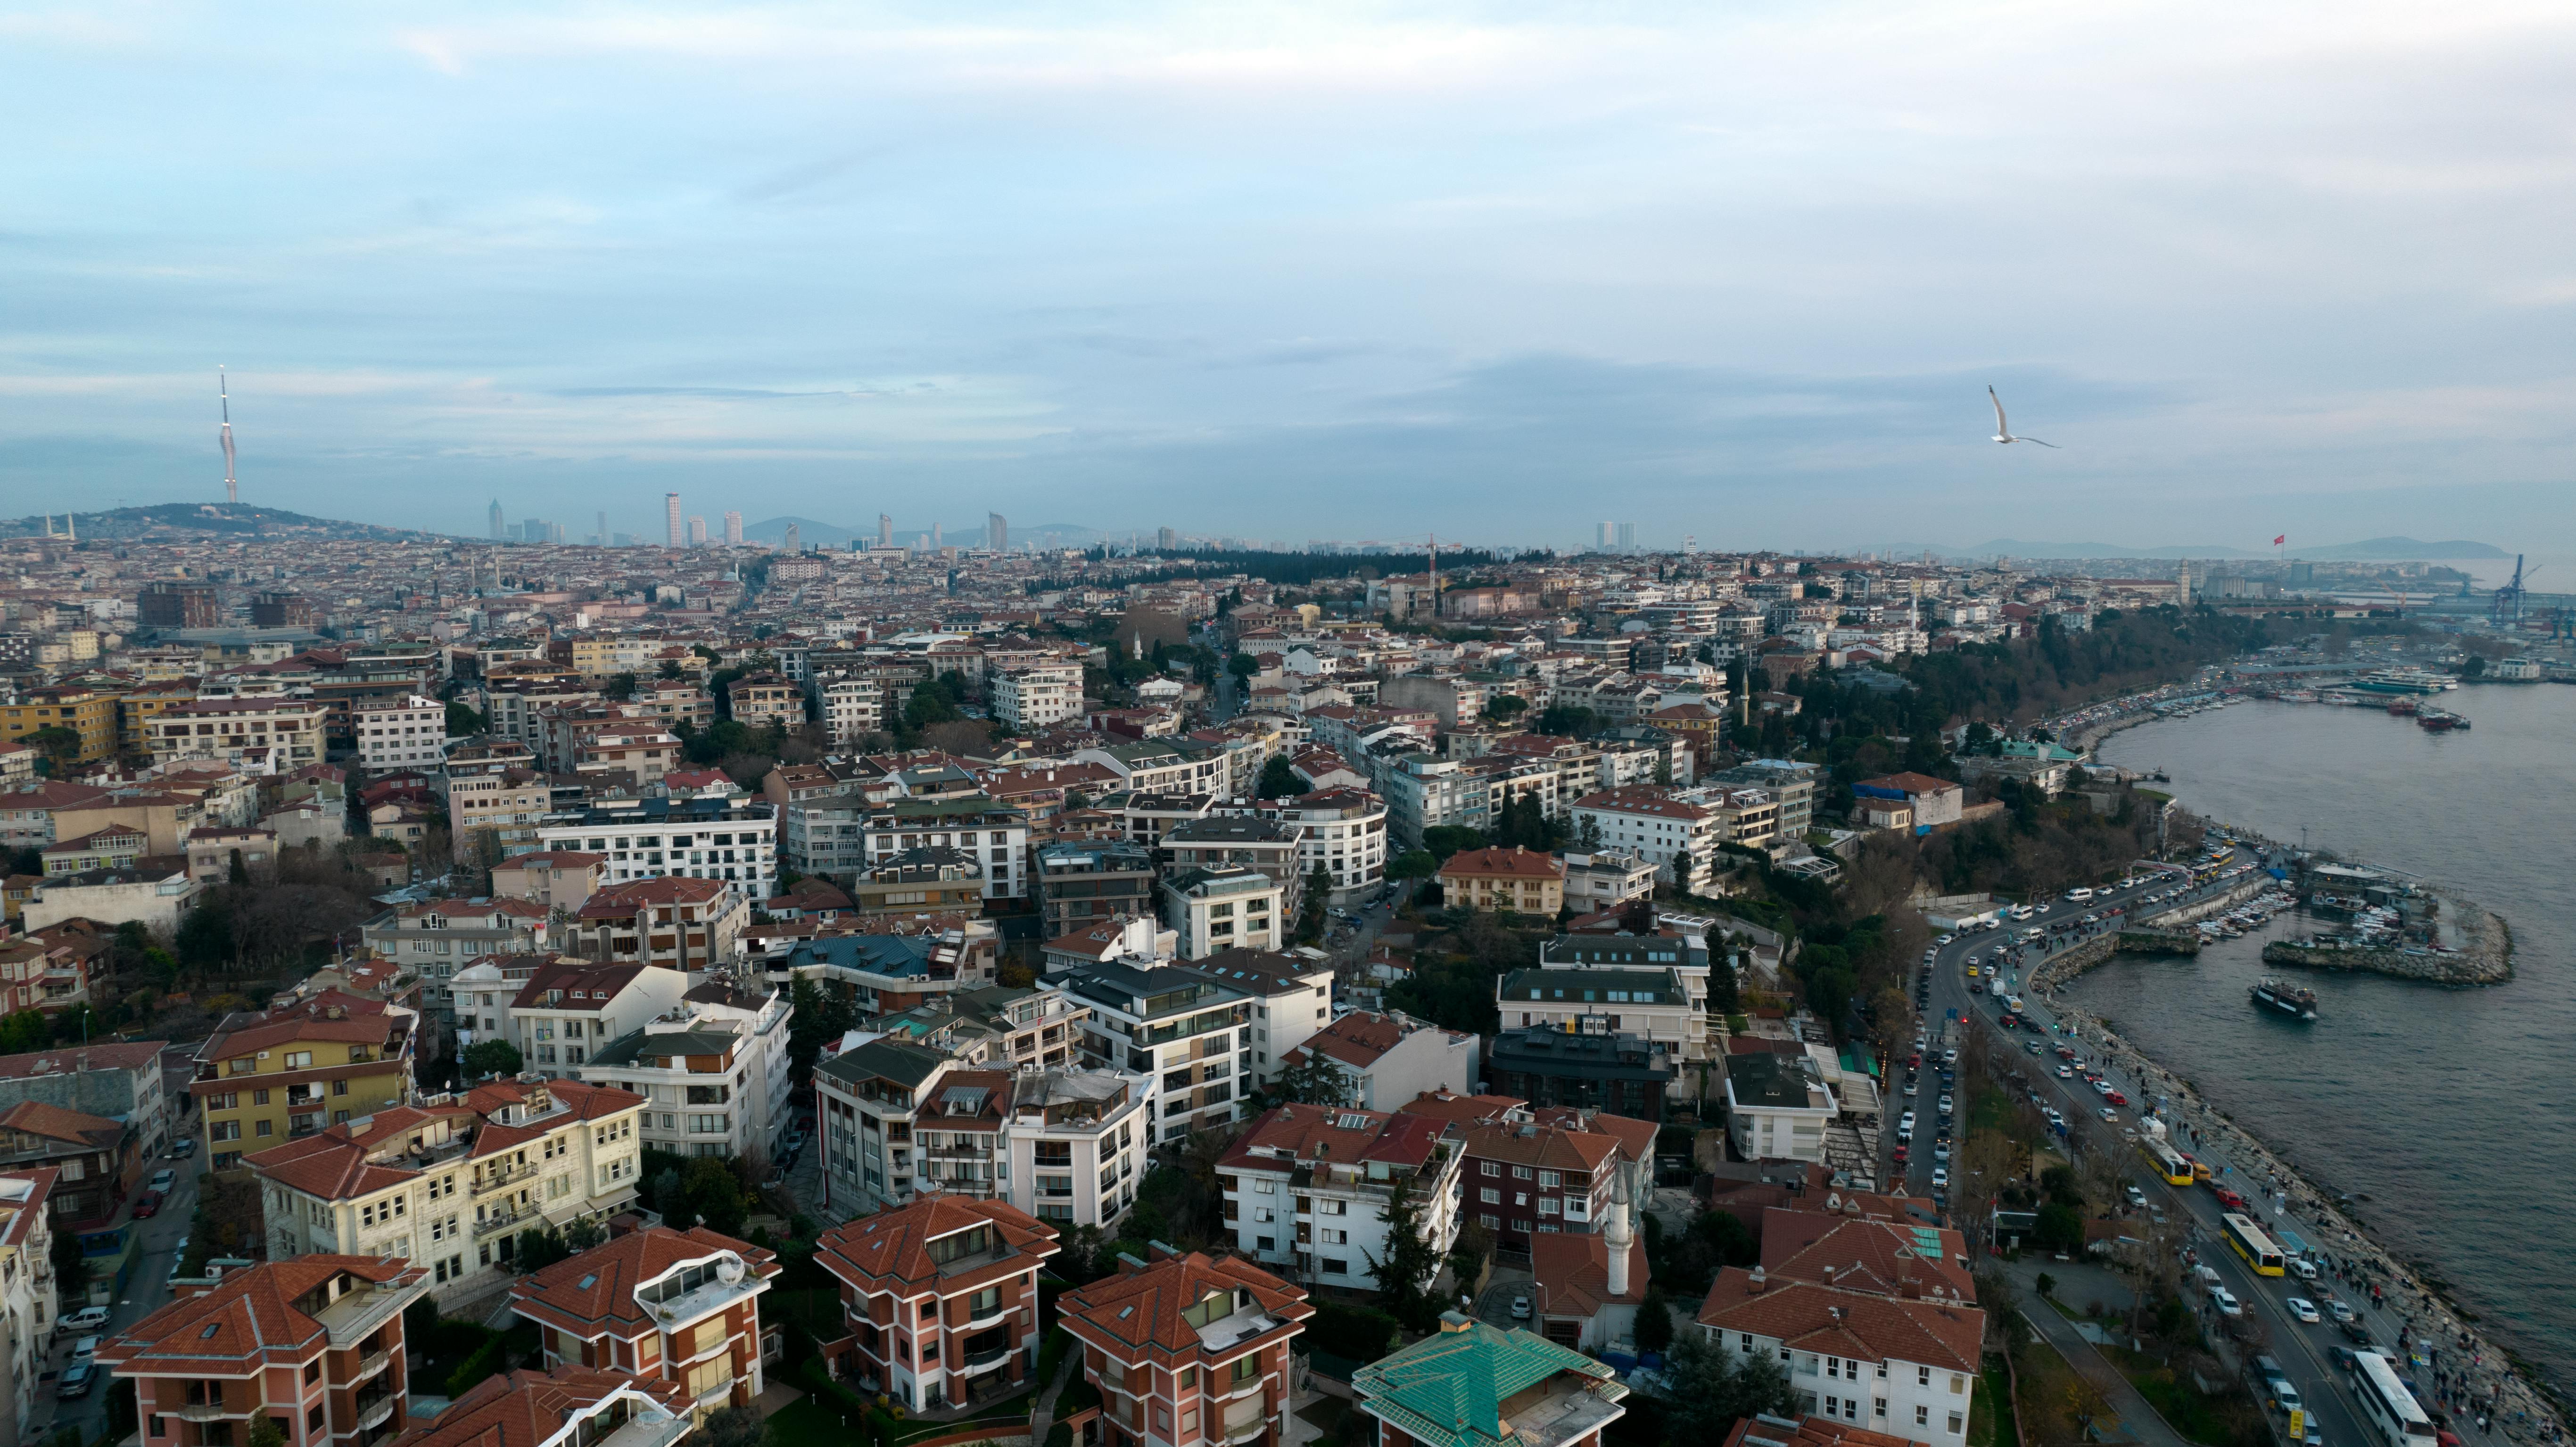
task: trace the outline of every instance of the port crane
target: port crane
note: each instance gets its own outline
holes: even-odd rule
[[[2522,619],[2527,579],[2542,569],[2534,567],[2526,571],[2524,564],[2524,555],[2517,554],[2514,574],[2507,584],[2495,590],[2491,605],[2491,621],[2498,624],[2519,623]]]

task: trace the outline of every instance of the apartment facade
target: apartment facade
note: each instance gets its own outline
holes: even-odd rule
[[[814,1261],[839,1282],[848,1335],[822,1346],[841,1376],[865,1392],[883,1392],[915,1411],[1000,1398],[1026,1386],[1035,1377],[1040,1336],[1037,1280],[1046,1260],[1059,1250],[1055,1230],[1005,1202],[941,1196],[831,1228],[821,1236]]]
[[[1491,847],[1460,851],[1441,864],[1437,874],[1444,904],[1479,909],[1553,917],[1565,902],[1565,871],[1563,863],[1553,855],[1516,845],[1508,848]]]
[[[1401,1192],[1414,1214],[1413,1228],[1441,1254],[1454,1246],[1461,1221],[1458,1198],[1463,1156],[1444,1136],[1444,1123],[1426,1117],[1348,1107],[1293,1105],[1276,1106],[1255,1119],[1233,1143],[1216,1168],[1227,1229],[1244,1255],[1295,1280],[1344,1287],[1377,1290],[1376,1263],[1388,1260],[1395,1219],[1394,1202]]]
[[[557,960],[538,966],[509,1002],[494,1034],[517,1047],[526,1069],[551,1080],[573,1076],[594,1051],[676,1008],[690,987],[686,973],[660,965],[627,962],[599,964],[581,960]]]
[[[565,933],[566,950],[596,963],[651,965],[699,975],[733,968],[736,942],[750,923],[750,904],[737,885],[713,879],[663,876],[605,885],[586,898]]]
[[[400,1106],[250,1155],[245,1162],[258,1179],[270,1260],[321,1252],[408,1258],[426,1268],[428,1289],[442,1301],[472,1300],[514,1274],[523,1233],[605,1220],[635,1202],[640,1174],[642,1100],[627,1092],[574,1082],[521,1078],[487,1082],[458,1099],[441,1095],[420,1106]]]
[[[871,807],[861,824],[864,863],[871,866],[909,850],[926,847],[954,848],[977,858],[985,866],[985,899],[1026,899],[1032,893],[1027,865],[1028,821],[1025,814],[980,794],[965,794],[942,798],[894,800]]]
[[[261,1417],[276,1424],[288,1447],[381,1447],[406,1429],[409,1386],[403,1311],[426,1292],[429,1271],[400,1257],[314,1253],[226,1274],[203,1292],[181,1297],[103,1339],[96,1363],[135,1386],[143,1447],[233,1447]]]
[[[154,762],[159,765],[186,759],[218,759],[259,773],[280,773],[325,761],[325,726],[330,706],[319,701],[272,696],[201,699],[168,707],[149,727]]]
[[[1251,866],[1230,864],[1192,869],[1164,881],[1161,890],[1164,922],[1176,933],[1182,958],[1197,958],[1230,949],[1275,950],[1287,945],[1292,922],[1286,918],[1287,886]]]
[[[452,1024],[456,1019],[454,976],[491,955],[521,955],[548,948],[552,932],[548,909],[520,899],[497,898],[480,900],[445,900],[397,907],[366,922],[360,935],[368,950],[413,970],[424,980],[424,1003]]]
[[[1151,851],[1141,846],[1113,841],[1056,843],[1037,849],[1034,871],[1042,918],[1041,936],[1050,940],[1097,923],[1156,912],[1157,871]]]
[[[777,823],[772,806],[765,802],[702,798],[603,801],[578,812],[559,814],[537,832],[542,847],[606,855],[609,884],[664,876],[734,882],[745,899],[767,899],[777,892]]]
[[[806,721],[806,702],[801,684],[775,672],[757,672],[738,677],[728,685],[727,693],[732,719],[755,729],[775,725],[790,732],[802,727]]]
[[[579,1070],[585,1082],[614,1085],[649,1102],[641,1127],[648,1145],[688,1156],[741,1155],[758,1163],[768,1160],[785,1128],[786,1022],[789,1011],[782,997],[775,997],[755,1013],[703,1007],[691,1002],[596,1050]]]
[[[1696,1326],[1732,1360],[1757,1358],[1775,1361],[1787,1375],[1805,1413],[1891,1435],[1929,1447],[1959,1447],[1965,1437],[1984,1321],[1983,1310],[1932,1282],[1915,1282],[1911,1294],[1883,1295],[1794,1280],[1770,1281],[1762,1268],[1721,1268],[1696,1314]]]
[[[748,1407],[766,1388],[759,1300],[782,1270],[772,1252],[701,1227],[683,1232],[653,1225],[615,1238],[524,1277],[509,1289],[510,1309],[539,1330],[549,1372],[585,1368],[626,1372],[682,1390],[689,1413],[698,1420],[727,1407]]]
[[[1081,714],[1083,701],[1083,669],[1077,664],[1023,666],[1001,673],[986,681],[994,719],[1012,733],[1028,733],[1054,726]]]
[[[1104,1436],[1110,1447],[1218,1447],[1287,1447],[1291,1406],[1289,1345],[1314,1311],[1302,1290],[1243,1258],[1177,1254],[1157,1244],[1146,1261],[1121,1260],[1118,1272],[1060,1297],[1058,1321],[1081,1347],[1083,1376],[1100,1391]]]
[[[398,770],[434,771],[443,767],[446,736],[446,705],[439,700],[408,694],[396,699],[362,701],[352,705],[352,721],[362,767],[371,775]]]
[[[216,1033],[201,1053],[198,1076],[189,1087],[199,1109],[209,1168],[226,1171],[242,1164],[246,1154],[411,1100],[415,1018],[409,1010],[316,1002]]]
[[[1073,965],[1049,972],[1044,983],[1090,1009],[1083,1045],[1086,1060],[1095,1066],[1147,1076],[1158,1082],[1160,1141],[1183,1141],[1193,1130],[1224,1125],[1236,1120],[1255,1074],[1252,996],[1173,965],[1142,968],[1115,962]]]
[[[834,744],[855,744],[884,731],[885,691],[883,684],[874,678],[839,678],[824,683],[818,688],[824,725]]]
[[[1301,881],[1320,869],[1330,878],[1332,902],[1342,904],[1383,885],[1387,855],[1387,807],[1378,796],[1358,788],[1332,788],[1263,803],[1258,812],[1294,830],[1298,841],[1297,868]]]
[[[1630,786],[1592,793],[1575,800],[1571,813],[1576,833],[1588,846],[1638,854],[1656,865],[1659,882],[1690,892],[1703,892],[1711,886],[1718,843],[1725,837],[1717,814],[1676,797],[1672,791],[1652,786]]]

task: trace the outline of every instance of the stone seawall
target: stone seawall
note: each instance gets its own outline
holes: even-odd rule
[[[2210,898],[2169,910],[2136,916],[2131,927],[2087,940],[2042,963],[2029,973],[2029,987],[2035,991],[2048,991],[2121,953],[2197,955],[2201,944],[2196,933],[2170,930],[2166,926],[2188,923],[2232,909],[2263,891],[2275,882],[2266,874]]]
[[[2275,941],[2264,945],[2261,957],[2265,964],[2344,972],[2361,972],[2452,988],[2481,987],[2508,983],[2513,977],[2508,934],[2501,921],[2490,917],[2483,932],[2486,937],[2454,953],[2415,952],[2292,941]],[[2508,942],[2499,946],[2488,943],[2492,940]]]

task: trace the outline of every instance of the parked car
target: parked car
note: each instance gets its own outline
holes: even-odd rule
[[[102,1338],[96,1334],[79,1338],[74,1344],[72,1356],[75,1363],[87,1362],[93,1359],[98,1348],[102,1343]]]
[[[64,1316],[58,1320],[57,1331],[69,1334],[88,1334],[98,1332],[106,1326],[110,1317],[110,1308],[103,1306],[89,1306]]]
[[[137,1199],[132,1215],[134,1219],[144,1219],[156,1215],[165,1197],[157,1191],[147,1191]]]
[[[147,1190],[166,1194],[175,1186],[175,1170],[164,1168],[153,1175],[147,1183]]]
[[[66,1400],[85,1396],[94,1384],[96,1373],[95,1366],[87,1362],[78,1362],[66,1369],[59,1378],[57,1388],[57,1398]]]
[[[1515,1297],[1511,1303],[1510,1314],[1514,1320],[1530,1320],[1532,1313],[1530,1298],[1525,1297]]]
[[[198,1143],[193,1136],[182,1139],[172,1146],[168,1153],[170,1158],[183,1160],[193,1155]]]

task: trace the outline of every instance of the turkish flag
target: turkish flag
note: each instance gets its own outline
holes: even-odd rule
[[[2275,545],[2285,545],[2286,539],[2286,535],[2277,535],[2274,540]]]

